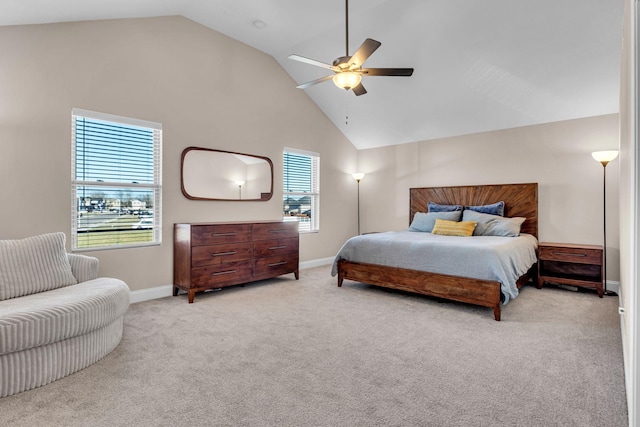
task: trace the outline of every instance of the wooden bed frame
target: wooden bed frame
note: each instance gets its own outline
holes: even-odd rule
[[[422,294],[444,299],[451,300],[493,308],[495,320],[499,322],[501,314],[501,299],[500,282],[426,272],[386,266],[340,260],[338,264],[338,287],[342,286],[343,280],[348,279],[374,285]],[[491,204],[500,201],[505,201],[505,217],[527,217],[520,231],[538,237],[538,183],[527,184],[516,184],[415,188],[410,188],[410,209],[409,224],[416,212],[427,212],[428,201],[440,204],[460,204],[466,206]],[[530,280],[535,280],[537,272],[536,264],[516,282],[518,289]]]

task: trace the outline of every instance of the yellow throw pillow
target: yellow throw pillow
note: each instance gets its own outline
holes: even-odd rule
[[[462,221],[458,222],[440,219],[436,218],[435,224],[432,231],[432,234],[438,234],[442,235],[455,236],[468,237],[472,235],[477,223],[473,221]]]

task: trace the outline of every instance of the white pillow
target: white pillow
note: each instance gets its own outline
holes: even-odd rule
[[[76,284],[77,280],[73,275],[65,247],[65,233],[54,233],[35,236],[19,240],[0,240],[0,301]]]

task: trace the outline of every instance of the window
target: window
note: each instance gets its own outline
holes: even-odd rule
[[[319,228],[319,154],[290,148],[285,148],[283,158],[283,190],[284,199],[283,204],[284,220],[299,220],[299,232],[317,232]]]
[[[162,133],[161,124],[78,109],[72,110],[72,250],[87,250],[154,245],[161,244],[161,151]]]

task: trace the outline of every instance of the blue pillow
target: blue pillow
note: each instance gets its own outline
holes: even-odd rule
[[[502,200],[493,204],[476,206],[466,206],[464,210],[469,210],[481,213],[489,214],[494,215],[504,216],[504,208],[505,204]]]
[[[443,212],[462,211],[464,206],[460,205],[445,205],[437,204],[432,202],[428,202],[428,212]]]
[[[462,215],[462,211],[452,211],[450,212],[432,212],[426,213],[420,212],[416,212],[408,231],[431,232],[433,229],[437,218],[452,221],[460,221]]]
[[[462,218],[463,221],[473,221],[477,223],[473,236],[492,236],[515,237],[519,236],[521,227],[526,218],[520,217],[507,218],[496,215],[487,214],[465,209]]]

